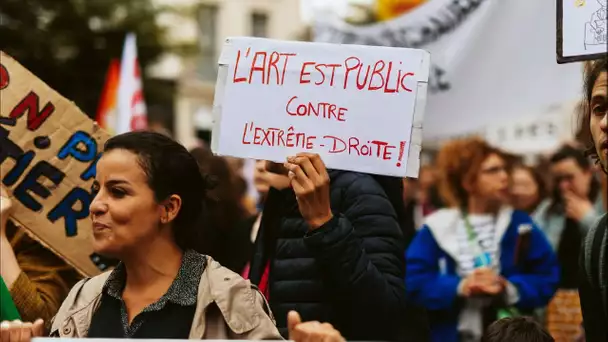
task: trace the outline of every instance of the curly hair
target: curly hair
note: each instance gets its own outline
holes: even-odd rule
[[[461,208],[467,205],[469,195],[463,186],[463,183],[474,182],[480,170],[482,164],[490,155],[495,154],[499,155],[507,161],[510,159],[502,151],[490,145],[484,140],[478,137],[454,140],[447,143],[442,147],[438,154],[436,162],[439,178],[439,190],[442,198],[448,206]]]
[[[599,159],[590,130],[590,114],[591,116],[590,106],[591,98],[594,84],[602,73],[608,71],[608,58],[604,58],[596,61],[589,62],[585,65],[584,78],[584,99],[580,104],[578,108],[578,115],[580,119],[580,128],[577,138],[584,144],[586,156],[590,157],[597,163],[599,163]]]

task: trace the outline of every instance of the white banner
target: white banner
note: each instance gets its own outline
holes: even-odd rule
[[[443,139],[482,129],[506,118],[518,119],[531,113],[541,113],[550,107],[577,100],[581,89],[581,66],[576,64],[558,65],[555,60],[555,0],[430,0],[397,19],[366,26],[353,26],[334,18],[320,17],[315,24],[315,40],[321,42],[422,48],[431,52],[432,66],[429,82],[429,94],[424,123],[424,141]]]

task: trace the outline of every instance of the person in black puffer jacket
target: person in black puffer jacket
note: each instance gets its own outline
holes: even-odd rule
[[[373,176],[359,173],[331,170],[326,172],[329,177],[329,200],[332,218],[314,230],[301,214],[295,194],[291,187],[284,189],[271,188],[268,194],[257,239],[249,277],[255,285],[263,281],[265,270],[269,269],[267,296],[281,332],[286,337],[286,315],[291,310],[297,310],[304,320],[324,321],[330,323],[340,331],[347,340],[419,341],[425,339],[424,332],[420,340],[412,330],[425,331],[429,326],[413,327],[408,314],[404,281],[405,271],[404,249],[405,241],[394,207],[383,188]],[[276,173],[287,172],[278,165],[267,162],[268,169],[273,168]]]

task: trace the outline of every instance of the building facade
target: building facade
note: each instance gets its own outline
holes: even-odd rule
[[[174,116],[174,137],[188,148],[195,145],[199,139],[209,140],[213,121],[211,115],[218,67],[217,63],[225,38],[233,36],[251,36],[281,39],[295,39],[302,30],[304,25],[301,18],[299,0],[156,0],[157,5],[168,5],[182,8],[190,15],[165,14],[158,19],[160,23],[170,28],[167,38],[174,44],[185,43],[197,43],[198,52],[188,57],[173,55],[167,55],[154,67],[149,70],[153,77],[175,79],[176,85]]]

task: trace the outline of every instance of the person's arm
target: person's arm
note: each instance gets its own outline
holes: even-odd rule
[[[601,297],[601,293],[595,289],[589,281],[584,262],[585,248],[582,248],[579,259],[579,293],[580,301],[583,317],[583,323],[586,341],[593,342],[606,341],[608,336],[602,336],[606,330],[605,327],[606,323],[602,318],[606,316],[600,315],[603,311]]]
[[[0,275],[3,278],[7,288],[11,289],[14,283],[21,273],[21,269],[19,265],[12,246],[7,236],[7,226],[9,218],[14,208],[13,209],[12,201],[3,186],[0,190]]]
[[[0,275],[4,280],[7,288],[12,289],[14,284],[22,272],[16,257],[15,253],[11,244],[7,236],[5,227],[0,227]],[[3,222],[2,225],[4,226],[7,224]]]
[[[530,232],[530,245],[525,259],[521,260],[522,264],[526,265],[527,273],[517,273],[507,277],[508,283],[513,285],[510,290],[509,297],[517,299],[512,301],[517,306],[523,308],[537,308],[545,306],[551,300],[557,289],[559,281],[559,267],[557,258],[545,236],[534,224]]]
[[[355,331],[359,329],[365,331],[372,327],[379,329],[386,325],[388,330],[395,328],[387,326],[398,321],[405,306],[405,288],[403,278],[405,269],[404,260],[404,243],[400,227],[391,204],[381,187],[369,176],[354,175],[350,184],[344,184],[343,193],[344,214],[337,214],[318,229],[309,232],[304,240],[308,250],[312,252],[326,284],[331,291],[336,293],[337,299],[343,307],[352,307],[352,310],[342,310],[351,313],[350,324]]]
[[[80,275],[62,260],[37,242],[31,239],[23,233],[23,235],[16,251],[16,259],[21,268],[20,273],[10,289],[12,298],[22,317],[23,321],[34,321],[40,318],[48,322],[56,313],[69,291],[69,287],[78,279]],[[68,280],[62,277],[70,275]]]
[[[601,216],[596,210],[593,206],[583,217],[580,222],[581,230],[582,228],[582,233],[586,235],[586,234],[594,225]]]
[[[448,274],[440,271],[439,248],[431,232],[427,227],[423,227],[418,233],[412,242],[407,252],[407,268],[406,287],[408,296],[417,304],[429,310],[448,310],[453,308],[459,296],[464,291],[462,279],[456,275]]]

